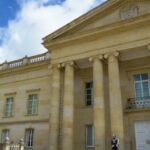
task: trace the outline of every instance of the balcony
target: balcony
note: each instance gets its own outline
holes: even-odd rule
[[[126,108],[129,109],[150,109],[150,95],[149,97],[131,98],[128,99]]]

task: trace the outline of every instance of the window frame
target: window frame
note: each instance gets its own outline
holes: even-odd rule
[[[35,134],[35,129],[34,128],[27,128],[25,129],[25,135],[24,136],[25,136],[25,146],[26,148],[33,148],[33,145],[34,145],[34,134]],[[30,136],[27,132],[33,131],[31,132],[32,133],[32,138]],[[28,141],[30,144],[28,145]],[[27,137],[27,136],[29,136]],[[31,140],[31,139],[33,139]],[[28,138],[28,139],[27,139]]]
[[[136,99],[141,98],[142,98],[146,97],[145,95],[144,97],[144,92],[143,83],[146,82],[148,83],[148,88],[149,96],[147,96],[148,98],[150,95],[150,87],[149,74],[148,72],[142,72],[138,73],[135,73],[132,75],[133,81],[134,92],[134,96]],[[141,88],[141,92],[142,96],[141,97],[137,97],[136,88],[135,84],[137,83],[140,83]],[[148,75],[148,79],[144,80],[142,80],[142,74],[147,74]],[[140,81],[135,81],[134,76],[136,75],[140,75]]]
[[[4,136],[4,132],[8,132],[7,133],[8,136],[5,136],[5,138],[8,137],[10,137],[10,130],[8,129],[3,129],[1,135],[1,142],[4,143],[5,141]]]
[[[8,97],[6,97],[5,102],[4,113],[4,117],[7,118],[13,117],[14,111],[14,97],[12,96]],[[13,101],[11,103],[11,108],[10,106],[10,104],[7,102],[9,99]],[[11,110],[10,112],[10,107],[11,109]],[[8,110],[9,107],[9,112]],[[8,106],[8,104],[9,104],[9,105]]]
[[[39,107],[39,94],[36,93],[30,93],[30,94],[28,94],[28,98],[27,98],[28,100],[27,100],[27,115],[32,116],[32,115],[38,115],[38,107]],[[35,109],[37,110],[34,112],[35,103],[34,102],[31,102],[34,101],[35,99],[34,100],[32,99],[32,101],[30,100],[30,96],[35,96],[36,95],[37,99],[36,99],[36,108]],[[32,103],[31,105],[32,105],[32,107],[30,111],[29,108],[30,106],[29,105],[30,105],[30,102]],[[33,103],[34,103],[34,107],[33,107]],[[30,112],[31,111],[31,112]]]
[[[85,127],[85,144],[86,148],[94,148],[95,147],[95,143],[94,132],[94,125],[92,124],[86,124]],[[88,133],[87,129],[88,131],[88,126],[91,126],[92,128],[92,145],[88,145],[88,141],[87,143],[88,139]]]
[[[85,105],[86,107],[90,107],[93,106],[93,102],[95,102],[93,100],[93,81],[89,81],[85,82],[84,86],[85,84],[84,88],[85,86]],[[88,101],[89,101],[87,98],[88,95],[91,95],[91,103],[92,104],[88,105]],[[87,89],[87,85],[89,82],[92,86],[92,87],[88,88]],[[88,90],[90,89],[91,90],[91,94],[88,94],[87,91]]]

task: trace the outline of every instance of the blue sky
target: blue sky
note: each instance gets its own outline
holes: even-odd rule
[[[0,64],[6,60],[10,61],[11,60],[22,58],[26,55],[31,56],[29,55],[34,55],[48,51],[41,45],[43,37],[50,33],[54,31],[76,18],[105,1],[106,0],[0,0]]]
[[[8,24],[8,20],[14,19],[16,15],[17,11],[19,11],[20,7],[16,0],[0,0],[0,26],[2,27],[6,27]]]

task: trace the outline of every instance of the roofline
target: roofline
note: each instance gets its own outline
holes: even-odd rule
[[[55,38],[68,31],[78,25],[89,19],[93,16],[94,16],[98,13],[102,12],[103,11],[112,5],[113,5],[120,1],[121,0],[106,0],[108,1],[104,2],[95,8],[82,15],[74,20],[67,24],[55,31],[41,39],[45,42],[48,40],[54,39]],[[98,11],[95,10],[100,10]]]
[[[8,61],[6,59],[4,62],[0,63],[0,65],[3,65],[5,63],[11,63],[22,60],[25,58],[29,58],[28,59],[36,57],[43,55],[47,55],[45,54],[49,53],[49,51],[46,51],[46,52],[34,55],[29,56],[25,55],[25,56],[20,58]]]

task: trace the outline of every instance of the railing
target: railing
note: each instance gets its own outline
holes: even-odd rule
[[[12,150],[20,150],[20,145],[16,144],[13,144],[9,146],[9,149]]]
[[[0,71],[2,70],[13,69],[11,68],[16,68],[27,65],[41,62],[46,61],[50,59],[50,55],[49,53],[45,53],[43,54],[42,54],[34,56],[28,57],[26,56],[22,59],[21,59],[14,61],[8,62],[6,61],[2,64],[0,64]]]
[[[20,61],[16,61],[14,62],[8,63],[8,68],[14,68],[22,66],[23,62],[22,60],[18,60]]]
[[[7,137],[6,136],[5,142],[0,144],[0,150],[24,150],[24,142],[22,138],[19,142],[19,144],[16,144],[10,143],[10,139]]]
[[[47,60],[46,59],[46,55],[40,55],[37,57],[38,56],[34,56],[29,59],[29,63],[35,63],[43,61]]]
[[[150,97],[142,97],[138,98],[129,98],[127,102],[127,109],[131,109],[146,108],[150,108]]]

